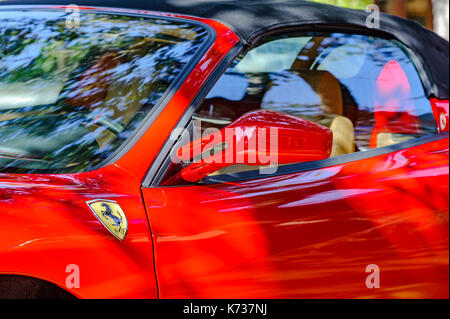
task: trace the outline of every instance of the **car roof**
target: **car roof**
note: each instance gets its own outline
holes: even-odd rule
[[[370,12],[342,8],[309,1],[295,0],[254,0],[250,1],[220,0],[132,0],[125,1],[106,0],[78,0],[74,2],[80,6],[107,7],[133,9],[166,12],[212,19],[224,23],[234,30],[244,44],[252,43],[262,34],[282,28],[287,28],[295,26],[316,26],[355,27],[361,30],[382,32],[396,38],[413,51],[427,92],[428,96],[443,99],[449,99],[449,42],[434,33],[424,28],[415,22],[382,13],[379,28],[372,30],[367,24]],[[0,5],[71,5],[74,0],[6,0],[0,1]]]

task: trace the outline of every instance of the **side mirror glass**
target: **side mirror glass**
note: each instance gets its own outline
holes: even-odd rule
[[[258,110],[247,113],[225,128],[203,137],[180,148],[176,151],[175,160],[182,162],[193,162],[185,167],[165,184],[172,184],[180,179],[189,182],[197,182],[209,175],[226,167],[239,164],[255,166],[271,166],[320,160],[329,158],[332,150],[332,131],[325,127],[303,119],[274,111]]]

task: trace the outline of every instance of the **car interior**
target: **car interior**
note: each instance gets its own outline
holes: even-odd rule
[[[161,31],[161,40],[153,37],[137,37],[124,48],[113,48],[99,49],[96,45],[83,53],[83,57],[78,63],[69,65],[64,58],[58,59],[57,68],[52,75],[53,82],[39,78],[33,81],[9,83],[3,90],[8,93],[5,106],[0,106],[0,132],[2,139],[0,150],[0,166],[13,166],[18,163],[26,169],[41,169],[45,167],[69,168],[77,163],[67,163],[58,158],[53,158],[54,154],[69,155],[71,146],[80,148],[78,154],[96,154],[108,149],[118,138],[132,130],[133,125],[143,118],[153,106],[161,90],[168,85],[167,80],[168,75],[163,64],[152,70],[151,77],[139,70],[140,64],[135,62],[152,55],[165,45],[178,43],[180,38],[188,40],[195,39],[196,33],[189,30],[183,33],[181,28],[168,28]],[[70,55],[80,55],[79,51],[75,50]],[[16,105],[12,105],[10,101],[17,101]],[[178,41],[168,40],[172,37]],[[17,136],[18,129],[22,134]],[[152,93],[156,96],[152,101]],[[65,54],[70,54],[66,49]],[[173,73],[177,70],[174,66]],[[22,99],[14,98],[22,96]]]
[[[372,57],[367,45],[364,50],[352,56],[353,51],[361,43],[343,43],[324,35],[322,36],[297,38],[297,42],[303,42],[300,50],[295,53],[295,58],[290,65],[279,63],[272,70],[262,67],[260,72],[249,71],[239,67],[247,57],[252,55],[253,63],[258,63],[257,53],[251,51],[236,60],[218,81],[213,89],[193,117],[194,140],[203,135],[206,129],[222,129],[247,112],[260,109],[276,111],[303,118],[330,128],[333,133],[333,149],[331,157],[392,145],[418,137],[424,133],[421,128],[423,120],[416,109],[412,88],[406,72],[402,67],[405,63],[387,55],[387,58]],[[361,85],[360,96],[364,93],[372,100],[361,106],[354,96],[362,79],[369,83],[371,92]],[[236,165],[218,171],[212,175],[235,173],[248,170],[255,170],[254,166]],[[265,58],[264,43],[277,42],[276,38],[269,38],[253,50],[260,50],[260,57]],[[368,65],[376,58],[377,71],[367,75]],[[334,73],[333,62],[340,63],[341,70]],[[355,70],[345,70],[346,63]],[[333,73],[341,75],[340,80]]]

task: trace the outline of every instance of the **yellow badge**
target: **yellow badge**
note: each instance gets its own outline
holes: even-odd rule
[[[99,220],[117,239],[122,240],[124,239],[127,233],[128,228],[128,224],[127,219],[125,214],[119,205],[115,201],[105,200],[94,200],[92,201],[86,202],[94,214]]]

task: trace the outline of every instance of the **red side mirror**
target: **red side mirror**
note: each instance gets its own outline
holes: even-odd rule
[[[330,156],[332,149],[332,131],[325,127],[300,118],[273,111],[258,110],[247,113],[225,128],[212,134],[206,136],[178,149],[176,153],[177,160],[185,162],[194,161],[190,165],[182,169],[172,181],[182,179],[189,182],[197,182],[214,172],[228,166],[239,164],[262,166],[296,163],[326,159]]]

